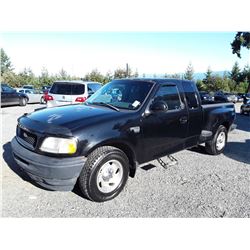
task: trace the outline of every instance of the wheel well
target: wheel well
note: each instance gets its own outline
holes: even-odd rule
[[[130,167],[130,176],[133,177],[135,176],[136,166],[136,159],[135,155],[133,151],[128,145],[121,143],[111,143],[113,144],[109,144],[108,146],[112,146],[118,148],[124,152],[128,158]]]
[[[230,122],[225,122],[220,125],[223,125],[227,130],[228,132],[230,127],[229,123]]]
[[[129,161],[130,173],[129,172],[130,177],[134,177],[135,175],[137,163],[136,162],[136,157],[132,149],[127,145],[122,143],[116,142],[114,143],[107,143],[99,145],[98,147],[102,146],[112,146],[117,148],[124,152],[128,158]],[[94,147],[89,153],[88,151],[88,155],[96,149],[97,147]]]

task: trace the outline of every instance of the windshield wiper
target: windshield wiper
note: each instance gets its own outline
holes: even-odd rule
[[[99,105],[108,107],[119,112],[120,111],[119,108],[116,107],[110,104],[102,102],[92,102],[88,104],[90,104]]]

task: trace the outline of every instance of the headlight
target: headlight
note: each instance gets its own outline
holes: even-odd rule
[[[40,148],[41,151],[53,153],[64,154],[73,154],[76,152],[77,148],[77,140],[74,138],[66,139],[68,138],[47,137],[43,142]]]

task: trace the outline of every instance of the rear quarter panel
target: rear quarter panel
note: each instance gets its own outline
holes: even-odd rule
[[[210,104],[202,105],[203,113],[203,129],[205,130],[212,131],[214,135],[220,125],[224,125],[228,130],[233,123],[235,119],[235,108],[233,103],[220,103],[218,104]]]

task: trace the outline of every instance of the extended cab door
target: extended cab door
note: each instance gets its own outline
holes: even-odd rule
[[[203,117],[203,113],[201,105],[200,99],[198,96],[198,91],[195,84],[193,82],[187,81],[182,81],[182,84],[185,95],[186,101],[186,105],[188,109],[188,128],[187,132],[186,145],[185,147],[191,147],[197,144],[200,136],[201,132]]]
[[[181,86],[177,86],[176,84],[161,84],[154,97],[152,103],[156,101],[163,101],[168,105],[168,110],[163,112],[151,112],[143,118],[142,124],[144,147],[144,154],[145,158],[144,161],[148,161],[183,149],[185,145],[185,140],[187,131],[188,117],[186,107],[184,104],[184,97],[180,94],[180,90]]]

